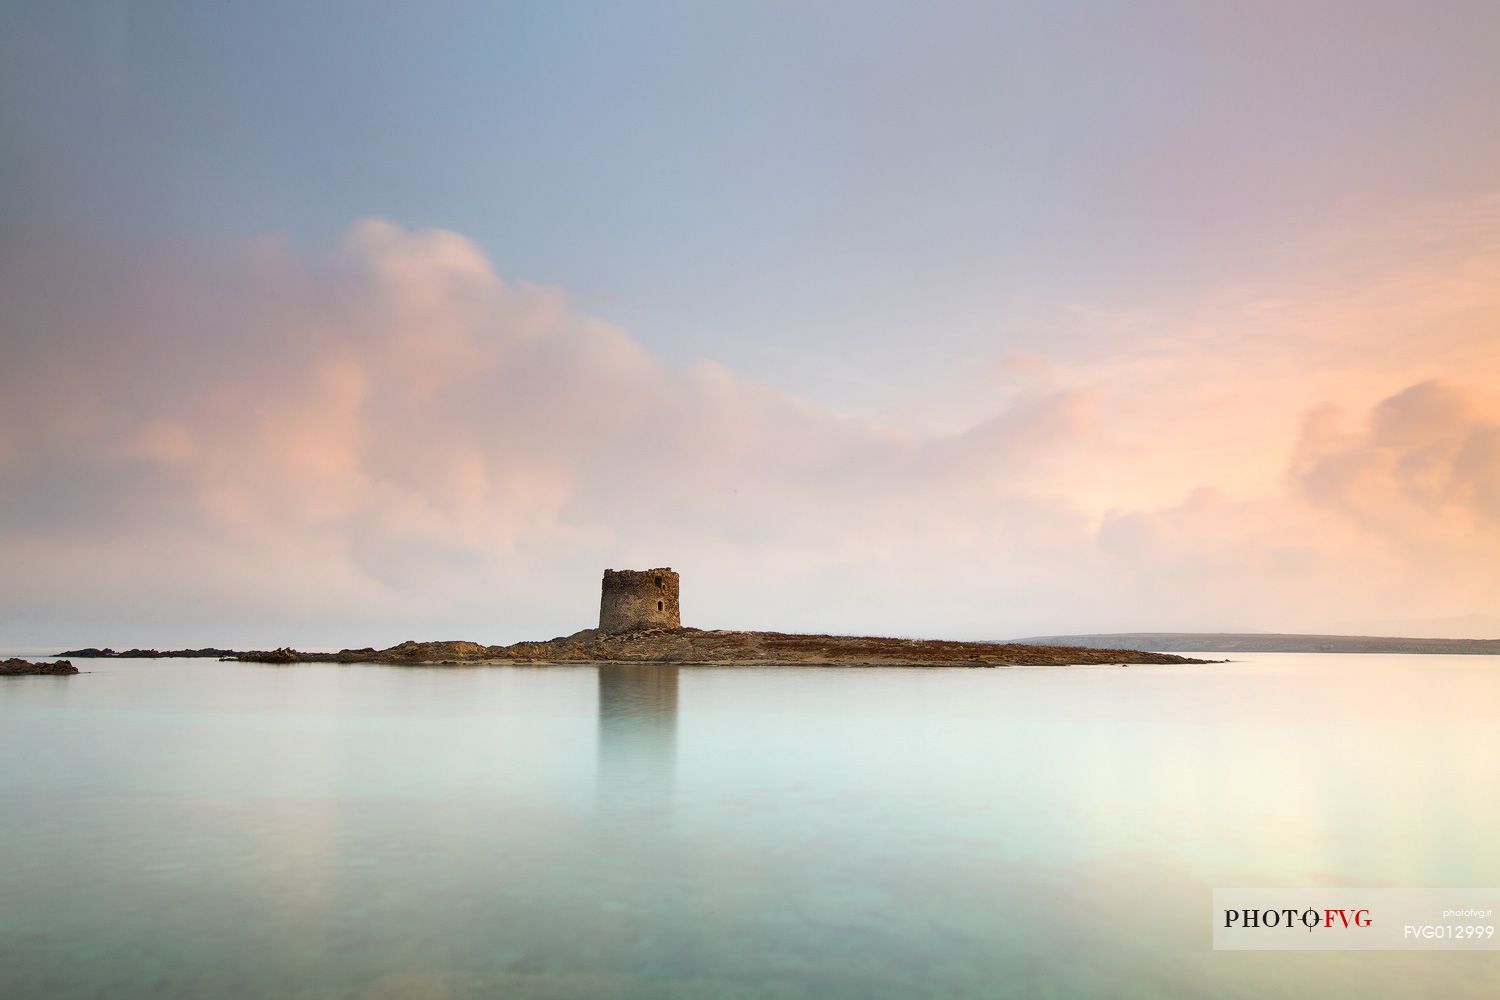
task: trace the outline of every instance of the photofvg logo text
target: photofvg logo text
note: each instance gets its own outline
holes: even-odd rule
[[[1213,944],[1219,950],[1500,950],[1496,913],[1500,911],[1500,889],[1257,888],[1213,890]]]
[[[1229,909],[1224,910],[1224,928],[1274,928],[1299,924],[1309,930],[1332,929],[1336,926],[1362,928],[1373,926],[1369,909],[1325,909],[1320,911],[1312,907],[1301,911],[1289,907],[1281,910]]]

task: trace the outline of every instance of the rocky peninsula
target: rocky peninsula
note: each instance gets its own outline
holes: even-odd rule
[[[405,642],[386,648],[348,648],[335,652],[307,652],[289,648],[241,651],[213,649],[220,660],[281,664],[310,663],[375,663],[407,665],[530,665],[604,663],[659,663],[719,665],[902,666],[993,667],[1043,665],[1134,664],[1188,664],[1209,662],[1164,653],[1008,643],[967,642],[901,638],[794,634],[757,631],[706,631],[687,626],[603,633],[594,628],[545,641],[528,641],[505,645],[487,645],[470,641]],[[138,650],[131,653],[148,657],[206,656],[194,650]]]
[[[599,626],[545,641],[526,641],[496,647],[469,641],[405,642],[386,648],[346,648],[336,653],[306,652],[287,647],[270,650],[236,651],[211,647],[168,651],[133,649],[123,653],[90,647],[59,654],[80,657],[215,657],[222,660],[282,664],[305,663],[375,663],[422,665],[645,663],[731,665],[999,667],[1005,666],[1119,664],[1189,664],[1210,662],[1160,652],[1022,643],[969,642],[926,639],[703,629],[681,626],[679,606],[680,576],[667,566],[644,570],[605,570],[601,590]]]

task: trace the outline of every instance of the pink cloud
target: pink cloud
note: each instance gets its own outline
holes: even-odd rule
[[[276,242],[130,253],[62,245],[8,252],[3,287],[6,363],[0,371],[0,583],[10,632],[58,641],[371,642],[454,634],[494,641],[555,634],[587,625],[602,567],[671,563],[687,574],[686,615],[695,624],[992,636],[1091,628],[1332,628],[1346,622],[1482,612],[1500,597],[1488,574],[1464,567],[1495,563],[1500,431],[1485,387],[1412,379],[1398,370],[1310,377],[1294,357],[1332,357],[1329,337],[1358,340],[1344,322],[1325,338],[1298,334],[1339,300],[1346,316],[1376,323],[1360,295],[1282,297],[1274,307],[1222,308],[1217,334],[1192,317],[1120,320],[1141,342],[1071,360],[1038,359],[986,369],[1007,391],[974,397],[959,431],[848,418],[710,363],[667,365],[618,328],[576,312],[559,290],[503,282],[470,240],[366,220],[328,256],[309,259]],[[1378,382],[1400,389],[1350,430],[1323,401],[1360,407]],[[1282,332],[1274,351],[1241,336],[1246,326]],[[1488,349],[1449,337],[1450,360]]]

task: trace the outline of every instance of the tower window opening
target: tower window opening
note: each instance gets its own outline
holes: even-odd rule
[[[660,589],[663,585],[663,578],[660,576],[655,576],[655,585]]]
[[[658,600],[658,611],[664,611],[664,605],[663,601]]]

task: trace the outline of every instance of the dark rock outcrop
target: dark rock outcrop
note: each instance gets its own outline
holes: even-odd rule
[[[226,651],[220,659],[275,664],[285,664],[301,662],[309,662],[311,658],[320,655],[303,653],[289,647],[282,647],[271,651],[244,651],[240,652]]]
[[[60,660],[53,662],[34,662],[16,658],[11,658],[0,661],[0,676],[41,675],[71,675],[80,672],[69,660]]]

